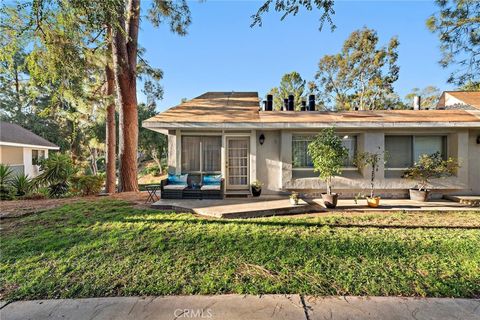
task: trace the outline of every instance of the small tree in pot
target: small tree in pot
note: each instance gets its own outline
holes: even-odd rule
[[[337,175],[341,175],[344,160],[348,154],[348,150],[343,146],[341,138],[335,134],[334,128],[327,128],[317,135],[308,145],[308,153],[312,160],[314,167],[314,172],[319,172],[319,176],[327,185],[327,192],[322,194],[322,198],[327,208],[335,208],[338,200],[338,194],[332,192],[332,178]]]
[[[426,189],[431,183],[430,181],[433,179],[451,176],[454,175],[459,167],[457,160],[450,158],[444,160],[439,152],[429,155],[421,155],[418,161],[403,174],[403,178],[409,179],[417,181],[416,187],[412,189],[409,189],[410,199],[418,201],[427,201],[430,191]]]
[[[378,172],[381,161],[383,161],[382,153],[378,153],[362,152],[357,155],[355,159],[355,163],[359,169],[370,165],[371,174],[370,179],[370,197],[366,196],[367,202],[368,207],[378,207],[380,202],[380,197],[375,195],[374,191],[375,189],[375,181],[376,173]]]

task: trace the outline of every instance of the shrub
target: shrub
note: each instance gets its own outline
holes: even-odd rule
[[[450,158],[444,160],[439,152],[429,155],[425,154],[420,156],[419,161],[415,163],[412,167],[408,168],[403,175],[403,178],[414,180],[418,182],[417,186],[420,191],[425,190],[430,183],[431,179],[446,177],[454,175],[459,167],[457,160]]]
[[[70,182],[72,187],[72,191],[79,194],[83,196],[98,194],[101,190],[103,186],[104,182],[104,177],[101,175],[84,175],[80,176],[75,176],[70,178]]]
[[[327,128],[317,135],[308,145],[308,153],[312,160],[314,167],[314,172],[318,172],[320,177],[327,185],[327,194],[331,195],[331,184],[333,176],[340,175],[342,171],[343,161],[348,155],[348,150],[343,146],[341,138],[335,134],[334,128]]]
[[[27,175],[23,174],[19,174],[14,177],[11,181],[11,186],[15,189],[17,197],[18,196],[23,196],[27,194],[32,188],[33,184],[31,179]]]

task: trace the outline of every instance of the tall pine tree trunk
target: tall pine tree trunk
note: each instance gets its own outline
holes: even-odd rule
[[[137,168],[138,123],[137,99],[136,94],[136,76],[138,35],[140,7],[140,0],[130,0],[127,7],[126,14],[121,14],[117,26],[114,31],[112,46],[112,53],[114,65],[114,71],[116,83],[117,98],[120,106],[119,111],[119,158],[120,162],[119,169],[119,192],[132,191],[138,191]],[[125,16],[129,17],[126,22]]]
[[[113,100],[107,107],[106,122],[106,193],[115,193],[116,189],[116,131],[115,108],[115,104]],[[113,71],[108,63],[105,68],[106,80],[106,95],[112,97],[114,96],[115,90],[115,80]]]

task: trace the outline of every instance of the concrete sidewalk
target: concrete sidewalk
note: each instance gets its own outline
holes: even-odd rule
[[[305,297],[298,295],[266,295],[262,296],[238,295],[218,295],[214,296],[176,296],[154,297],[125,297],[24,301],[15,302],[7,304],[0,304],[0,316],[1,320],[26,319],[65,319],[69,320],[86,319],[184,319],[239,320],[287,319],[291,320],[338,319],[437,319],[466,319],[473,320],[480,319],[480,300],[470,299],[428,298],[368,297],[329,297],[321,298]]]

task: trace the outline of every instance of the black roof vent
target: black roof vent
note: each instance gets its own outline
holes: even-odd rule
[[[289,95],[288,98],[288,111],[293,111],[295,110],[294,103],[294,95]]]
[[[315,95],[309,95],[308,100],[308,106],[307,110],[310,111],[315,111]]]
[[[269,94],[268,93],[265,107],[265,111],[272,111],[273,109],[273,95]]]

